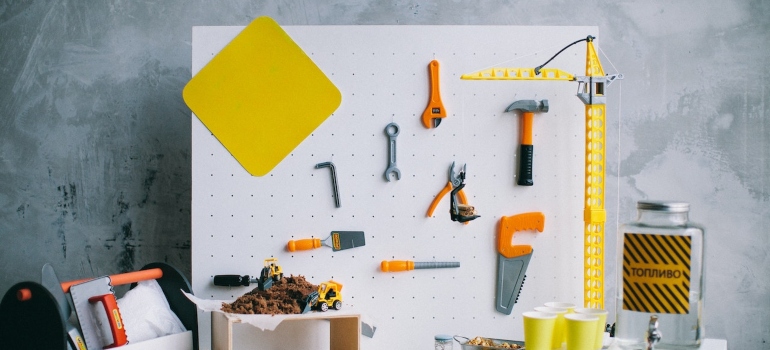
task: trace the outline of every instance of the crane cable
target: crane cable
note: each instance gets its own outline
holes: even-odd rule
[[[534,68],[535,75],[539,75],[542,68],[550,62],[561,53],[567,49],[568,48],[574,45],[583,41],[591,41],[596,38],[590,35],[585,38],[575,41],[568,45],[563,48],[555,54],[543,64]]]

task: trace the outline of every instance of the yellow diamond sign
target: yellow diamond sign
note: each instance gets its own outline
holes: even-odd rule
[[[191,79],[184,88],[183,97],[186,103],[207,128],[251,175],[262,176],[268,173],[276,166],[337,109],[341,102],[341,93],[320,69],[275,21],[268,17],[259,17],[252,22]]]

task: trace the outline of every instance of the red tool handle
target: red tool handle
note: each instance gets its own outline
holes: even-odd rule
[[[151,279],[160,279],[163,275],[161,268],[154,268],[152,269],[142,270],[120,274],[110,275],[110,284],[113,286],[128,284]],[[91,278],[85,278],[87,279],[82,279],[60,283],[64,293],[68,293],[71,286],[77,284],[91,280]]]
[[[89,298],[89,302],[92,303],[101,302],[107,315],[107,317],[110,327],[113,342],[103,348],[111,348],[121,346],[127,344],[127,338],[121,315],[120,314],[115,296],[112,294],[105,294]]]
[[[512,239],[515,232],[523,230],[535,230],[543,232],[545,219],[543,212],[530,212],[509,216],[502,216],[499,225],[498,241],[497,244],[499,253],[507,258],[512,258],[533,252],[531,245],[512,245]]]

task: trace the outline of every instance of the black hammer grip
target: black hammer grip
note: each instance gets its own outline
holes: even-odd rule
[[[532,168],[533,158],[533,145],[520,144],[520,149],[519,172],[517,184],[523,186],[532,186],[533,184]]]

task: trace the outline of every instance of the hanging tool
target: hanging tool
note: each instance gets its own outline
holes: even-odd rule
[[[278,263],[277,258],[268,258],[263,261],[264,266],[261,271],[259,278],[252,278],[248,275],[214,275],[213,284],[217,286],[249,286],[252,282],[258,285],[259,290],[266,290],[270,288],[274,282],[280,281],[283,277],[283,272],[282,268]]]
[[[383,260],[381,263],[381,270],[384,272],[388,272],[407,271],[417,269],[424,269],[447,268],[455,268],[460,267],[460,262],[416,262],[408,260],[393,260],[389,261]]]
[[[547,113],[549,109],[548,100],[541,100],[540,102],[533,100],[520,100],[513,103],[506,108],[505,112],[518,111],[522,112],[521,125],[521,136],[519,168],[517,184],[521,186],[533,186],[533,152],[532,129],[534,113],[539,112]]]
[[[443,196],[451,192],[450,197],[450,216],[453,221],[457,221],[465,223],[480,216],[475,215],[475,208],[467,204],[467,198],[463,189],[465,185],[464,183],[466,168],[465,163],[459,172],[455,174],[455,161],[449,168],[448,176],[449,178],[447,183],[444,187],[434,199],[428,209],[427,216],[432,217],[435,210]]]
[[[335,200],[335,205],[338,209],[341,207],[336,172],[335,165],[331,162],[322,162],[324,163],[319,163],[315,165],[315,169],[326,168],[331,168],[331,172],[333,192],[333,196]]]
[[[42,273],[41,284],[49,291],[56,301],[59,307],[59,311],[64,319],[69,346],[72,349],[82,349],[85,345],[84,339],[79,329],[69,321],[72,311],[68,300],[62,289],[60,281],[56,275],[53,267],[47,262],[42,269]]]
[[[316,238],[294,240],[290,240],[287,245],[287,250],[291,252],[299,250],[309,250],[321,247],[323,245],[330,247],[336,252],[342,250],[363,246],[365,245],[365,235],[363,231],[332,231],[329,237],[323,240]]]
[[[584,242],[593,242],[585,254],[585,261],[598,262],[591,265],[586,264],[584,278],[584,295],[588,295],[585,301],[585,307],[604,308],[603,288],[604,284],[603,261],[605,261],[601,245],[604,239],[606,217],[604,191],[606,162],[604,142],[606,119],[606,101],[605,90],[614,80],[623,80],[623,74],[605,74],[593,43],[595,37],[590,36],[573,42],[562,49],[543,64],[534,68],[492,68],[460,76],[464,80],[529,80],[574,81],[579,83],[577,96],[585,105],[586,132],[585,175],[585,206],[583,215],[584,221]],[[542,68],[566,49],[582,41],[586,41],[586,76],[576,76],[556,68]]]
[[[436,60],[432,60],[428,65],[430,85],[430,92],[428,104],[422,115],[422,123],[424,127],[429,129],[438,127],[441,122],[441,120],[447,116],[446,111],[442,102],[441,99],[439,87],[439,62]]]
[[[396,180],[400,180],[401,175],[400,171],[397,167],[396,162],[396,137],[399,135],[400,131],[399,125],[394,122],[392,122],[385,127],[385,132],[389,139],[388,147],[389,159],[389,164],[384,174],[385,179],[390,182],[391,180],[390,175],[394,173]]]
[[[542,232],[544,228],[545,216],[540,212],[531,212],[510,216],[502,216],[499,224],[497,241],[498,259],[497,284],[495,306],[497,311],[507,315],[511,314],[512,308],[518,299],[524,280],[526,271],[533,252],[532,245],[512,245],[513,233],[524,230],[535,230]]]

